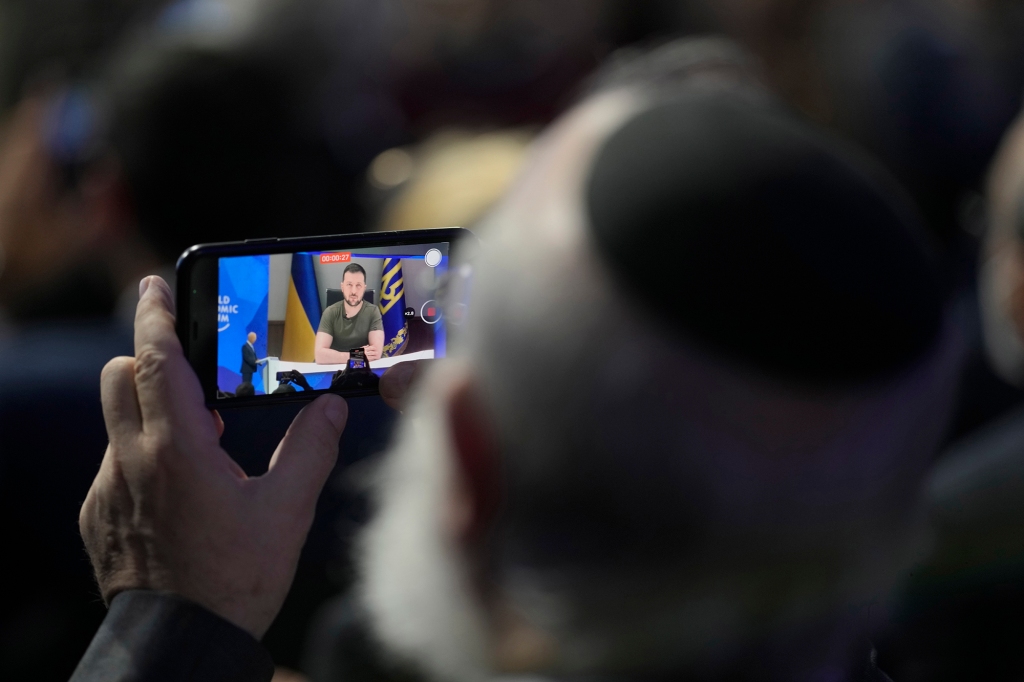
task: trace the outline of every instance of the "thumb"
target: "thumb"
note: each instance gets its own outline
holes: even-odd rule
[[[272,457],[265,481],[272,489],[272,494],[285,504],[312,509],[337,459],[340,437],[347,421],[348,413],[347,403],[337,395],[323,395],[307,406],[296,416]]]

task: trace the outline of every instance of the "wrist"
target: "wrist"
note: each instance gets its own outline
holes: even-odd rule
[[[114,600],[125,594],[143,592],[156,594],[188,602],[204,609],[248,633],[257,640],[261,639],[276,616],[276,611],[267,613],[266,595],[257,594],[258,590],[246,593],[246,598],[233,599],[231,594],[209,592],[196,585],[184,585],[170,576],[125,569],[100,579],[99,583],[101,594],[108,608],[112,607]]]
[[[138,679],[157,677],[161,679],[191,679],[201,670],[203,679],[218,679],[226,682],[270,680],[273,674],[273,664],[269,656],[253,635],[201,605],[175,594],[151,590],[128,590],[118,595],[111,604],[107,616],[71,680],[107,679],[112,680],[137,679],[129,671],[142,675]]]

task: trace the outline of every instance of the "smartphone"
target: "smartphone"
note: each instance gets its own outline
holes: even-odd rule
[[[326,391],[348,396],[376,394],[381,374],[400,362],[440,358],[446,354],[449,321],[440,295],[448,277],[450,252],[458,244],[475,239],[469,231],[457,227],[426,230],[280,239],[262,239],[192,246],[177,263],[177,332],[186,356],[200,379],[207,405],[214,407],[256,405],[311,399]]]

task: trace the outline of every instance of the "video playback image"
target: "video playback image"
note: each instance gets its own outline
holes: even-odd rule
[[[421,245],[219,258],[217,383],[218,397],[225,398],[331,389],[372,389],[385,370],[398,362],[443,357],[446,345],[445,317],[434,295],[448,264],[447,243]]]

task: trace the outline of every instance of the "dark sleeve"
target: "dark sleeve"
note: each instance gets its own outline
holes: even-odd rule
[[[370,324],[369,331],[383,330],[383,326],[382,317],[380,310],[377,306],[373,306],[374,315],[372,320]]]
[[[71,678],[71,682],[176,682],[188,680],[198,682],[269,682],[273,676],[274,666],[268,653],[252,635],[200,606],[178,596],[150,591],[134,590],[120,593],[112,601],[108,613]]]

